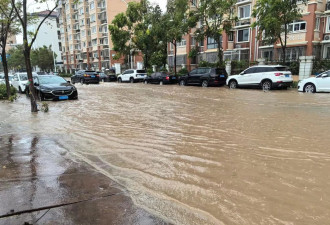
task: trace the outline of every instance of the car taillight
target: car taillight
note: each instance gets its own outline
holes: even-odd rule
[[[99,77],[99,75],[97,75],[95,76]]]
[[[168,77],[167,75],[166,80],[169,80],[169,76]]]
[[[87,77],[89,75],[85,74],[84,73],[84,77]]]
[[[275,73],[275,76],[279,76],[284,75],[283,73]]]

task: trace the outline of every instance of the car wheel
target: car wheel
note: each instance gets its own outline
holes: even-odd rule
[[[208,81],[207,80],[203,80],[202,83],[202,87],[208,87]]]
[[[181,80],[179,83],[180,86],[185,86],[186,84],[184,80]]]
[[[130,83],[134,83],[134,78],[130,78]]]
[[[147,82],[145,79],[144,84],[148,84],[148,80]]]
[[[229,88],[232,89],[236,89],[237,87],[237,81],[233,80],[232,79],[229,83]]]
[[[74,84],[75,84],[75,83],[74,79],[71,79],[71,83]]]
[[[315,85],[311,83],[307,83],[309,84],[306,84],[304,88],[304,92],[309,93],[315,93],[316,91]]]
[[[84,84],[84,80],[82,79],[80,79],[80,83],[83,85]]]
[[[21,88],[20,86],[18,91],[21,95],[23,93],[21,89]]]
[[[268,80],[267,80],[263,82],[262,83],[262,87],[263,91],[267,91],[271,90],[272,86],[272,82]]]
[[[118,78],[118,83],[122,83],[122,79],[120,78]]]
[[[161,82],[160,80],[159,85],[163,85],[164,84],[162,80]]]

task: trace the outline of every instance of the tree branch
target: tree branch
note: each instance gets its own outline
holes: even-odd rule
[[[22,25],[23,26],[24,26],[24,22],[23,19],[19,13],[19,12],[15,4],[15,0],[12,0],[12,6],[14,9]]]
[[[36,38],[41,26],[44,22],[53,12],[58,6],[59,1],[57,1],[55,7],[51,10],[49,12],[43,19],[39,24],[33,37],[30,43],[29,48],[31,48],[33,44],[36,39]]]

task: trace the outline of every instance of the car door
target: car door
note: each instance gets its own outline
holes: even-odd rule
[[[187,84],[196,84],[197,82],[197,77],[199,77],[199,73],[198,75],[199,69],[195,69],[191,71],[188,76],[187,80]]]
[[[155,83],[155,82],[157,78],[157,73],[152,73],[150,76],[150,83]]]
[[[19,87],[19,77],[17,73],[15,74],[14,74],[13,78],[11,84],[12,82],[12,86],[14,86],[18,91]]]
[[[255,67],[251,72],[251,73],[248,79],[247,80],[250,84],[254,86],[258,86],[261,82],[264,79],[268,77],[268,71],[269,71],[267,67]]]
[[[251,85],[252,76],[254,71],[255,71],[255,68],[249,68],[247,69],[241,73],[239,77],[237,77],[237,81],[240,86],[246,86]]]
[[[325,72],[316,78],[315,77],[316,82],[316,86],[318,91],[323,92],[330,92],[330,71],[327,71]]]
[[[125,72],[125,73],[123,77],[123,81],[129,81],[130,78],[133,73],[133,70],[128,70],[126,71]]]

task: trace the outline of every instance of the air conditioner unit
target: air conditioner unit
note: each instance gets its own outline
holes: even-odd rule
[[[325,35],[324,38],[324,40],[329,41],[330,39],[330,35]]]

